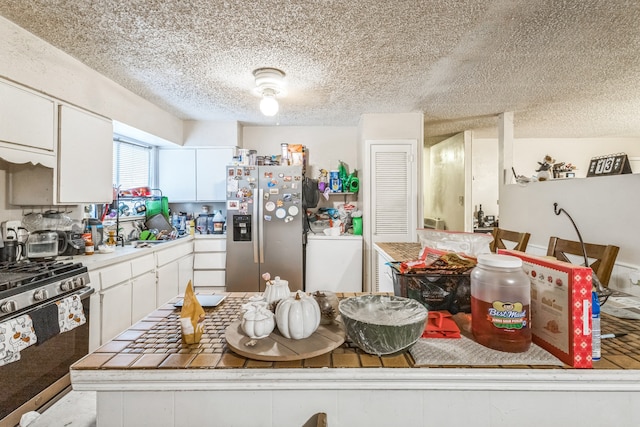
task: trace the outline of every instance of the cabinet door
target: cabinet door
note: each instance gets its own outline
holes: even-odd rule
[[[188,282],[191,281],[193,287],[193,270],[194,258],[193,254],[183,258],[178,261],[178,292],[183,294],[186,289]]]
[[[101,333],[102,343],[108,342],[131,325],[131,305],[132,301],[131,290],[131,281],[127,280],[126,282],[112,287],[101,292]]]
[[[59,108],[60,131],[58,158],[58,202],[64,204],[97,203],[110,203],[113,198],[112,166],[113,162],[113,126],[111,121],[88,112],[62,104]]]
[[[196,196],[198,201],[222,201],[226,200],[226,167],[232,160],[234,152],[233,148],[204,148],[197,149],[196,168],[197,174],[196,178],[197,186],[197,192]]]
[[[157,305],[158,307],[166,303],[171,299],[177,296],[179,292],[179,272],[178,262],[174,261],[157,269],[158,274],[157,281]]]
[[[156,287],[156,274],[154,270],[132,279],[132,324],[142,319],[157,308]]]
[[[170,201],[174,202],[179,201],[192,201],[196,200],[196,149],[160,149],[158,152],[158,168],[159,188],[162,189],[163,195],[168,197]]]
[[[393,279],[393,274],[391,270],[391,267],[387,265],[387,260],[382,256],[378,254],[376,263],[377,265],[377,277],[378,279],[376,292],[394,292]]]
[[[54,148],[55,124],[55,108],[53,100],[40,96],[12,85],[0,82],[0,131],[0,141],[46,150],[53,152]]]

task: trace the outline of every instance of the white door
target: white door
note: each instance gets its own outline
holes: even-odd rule
[[[418,140],[374,140],[365,142],[366,157],[365,162],[366,178],[363,184],[364,210],[363,225],[367,250],[366,289],[375,291],[379,288],[376,280],[377,262],[377,255],[372,246],[377,242],[412,242],[417,240],[417,218],[421,216],[418,211],[419,192],[418,171]]]

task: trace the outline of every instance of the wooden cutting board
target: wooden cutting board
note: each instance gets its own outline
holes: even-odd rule
[[[236,353],[247,358],[264,361],[288,361],[306,359],[327,353],[343,344],[345,340],[345,332],[343,324],[337,321],[330,325],[322,325],[308,338],[299,340],[289,339],[282,336],[276,328],[268,337],[257,340],[253,340],[246,335],[242,329],[240,320],[236,320],[225,329],[225,337],[228,347]],[[254,346],[245,345],[251,341],[256,341]]]

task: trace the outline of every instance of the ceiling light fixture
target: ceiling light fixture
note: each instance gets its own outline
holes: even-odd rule
[[[279,105],[276,97],[281,97],[285,95],[284,86],[284,81],[285,73],[278,69],[272,68],[260,68],[253,71],[253,74],[255,78],[256,90],[257,94],[262,97],[260,104],[260,111],[266,116],[273,116],[277,114],[279,109]]]

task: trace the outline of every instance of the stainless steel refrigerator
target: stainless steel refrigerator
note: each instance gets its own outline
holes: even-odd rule
[[[226,259],[226,290],[230,292],[263,292],[266,284],[261,276],[268,272],[273,279],[276,275],[288,281],[291,291],[303,290],[303,243],[304,239],[303,220],[305,214],[302,203],[303,166],[227,166],[227,236]]]

